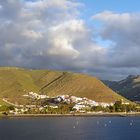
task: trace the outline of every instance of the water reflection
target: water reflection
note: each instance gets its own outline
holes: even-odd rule
[[[62,118],[58,117],[54,117],[50,118],[36,118],[30,119],[32,118],[20,119],[22,118],[16,119],[10,119],[5,120],[1,119],[0,122],[0,140],[130,140],[134,139],[136,140],[140,140],[140,134],[139,136],[140,126],[140,118],[138,117],[65,117]]]

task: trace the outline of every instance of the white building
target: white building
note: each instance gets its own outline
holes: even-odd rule
[[[40,95],[36,93],[32,92],[27,93],[29,94],[22,95],[25,97],[29,97],[35,99],[43,99],[50,98],[46,95]]]
[[[78,111],[86,108],[86,106],[85,105],[81,105],[77,104],[72,108]]]

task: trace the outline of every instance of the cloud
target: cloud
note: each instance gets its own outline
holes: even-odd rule
[[[60,0],[62,1],[54,0],[37,0],[33,1],[21,0],[1,0],[0,5],[0,66],[18,66],[32,68],[44,68],[64,70],[68,70],[78,72],[82,72],[97,76],[103,79],[119,79],[129,74],[135,74],[139,73],[140,63],[140,54],[139,56],[140,48],[139,46],[140,42],[139,38],[140,36],[140,31],[139,26],[140,22],[139,13],[131,14],[133,13],[116,13],[109,11],[105,11],[97,14],[92,17],[93,21],[97,20],[102,23],[99,29],[93,29],[88,26],[85,19],[81,18],[81,13],[84,6],[83,4],[72,0]],[[97,36],[101,37],[103,41],[110,40],[108,41],[113,42],[106,48],[103,43],[99,44],[96,40]]]
[[[140,73],[139,69],[140,67],[140,54],[139,56],[140,48],[140,39],[139,41],[140,35],[140,31],[139,27],[140,21],[140,13],[117,13],[109,11],[105,11],[101,13],[99,13],[97,14],[92,17],[94,19],[92,20],[97,20],[101,22],[102,23],[102,27],[100,29],[99,34],[102,38],[104,40],[109,40],[114,43],[113,44],[113,45],[108,48],[107,51],[108,52],[107,54],[106,63],[105,63],[108,68],[113,68],[113,71],[120,71],[120,73],[122,73],[121,70],[124,70],[126,74],[136,74]]]
[[[55,69],[68,70],[82,72],[88,72],[90,68],[99,65],[102,61],[100,56],[104,55],[105,51],[103,48],[96,44],[96,42],[91,40],[92,36],[92,32],[86,25],[84,19],[79,18],[80,11],[79,9],[83,7],[83,4],[74,1],[68,0],[60,0],[62,1],[54,0],[50,1],[46,0],[26,1],[22,0],[4,0],[0,2],[0,39],[0,65],[3,66],[5,65],[16,66],[35,68],[48,68]]]

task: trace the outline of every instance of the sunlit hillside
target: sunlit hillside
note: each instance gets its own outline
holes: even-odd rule
[[[47,95],[52,97],[53,96],[65,94],[73,95],[81,97],[86,97],[90,99],[92,99],[96,101],[109,102],[113,102],[122,98],[122,97],[103,84],[103,83],[94,77],[88,76],[88,75],[73,73],[60,71],[44,70],[30,70],[18,68],[10,67],[1,67],[0,70],[0,98],[8,98],[11,102],[15,103],[24,104],[30,104],[30,103],[27,99],[22,96],[26,94],[31,91],[36,92],[40,94],[47,94]]]

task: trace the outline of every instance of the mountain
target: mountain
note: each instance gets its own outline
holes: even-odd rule
[[[130,100],[135,101],[140,101],[140,76],[138,75],[129,75],[128,77],[122,80],[117,82],[115,81],[103,81],[106,85],[116,92]]]
[[[2,98],[6,98],[11,102],[21,104],[30,104],[30,101],[26,99],[23,95],[26,94],[31,91],[41,94],[45,94],[51,97],[54,96],[67,94],[82,97],[86,97],[93,100],[101,102],[113,102],[117,100],[122,99],[123,97],[117,94],[109,88],[106,86],[99,80],[94,77],[89,76],[84,74],[73,73],[60,71],[46,70],[31,70],[13,67],[1,67],[0,70],[0,101]]]

